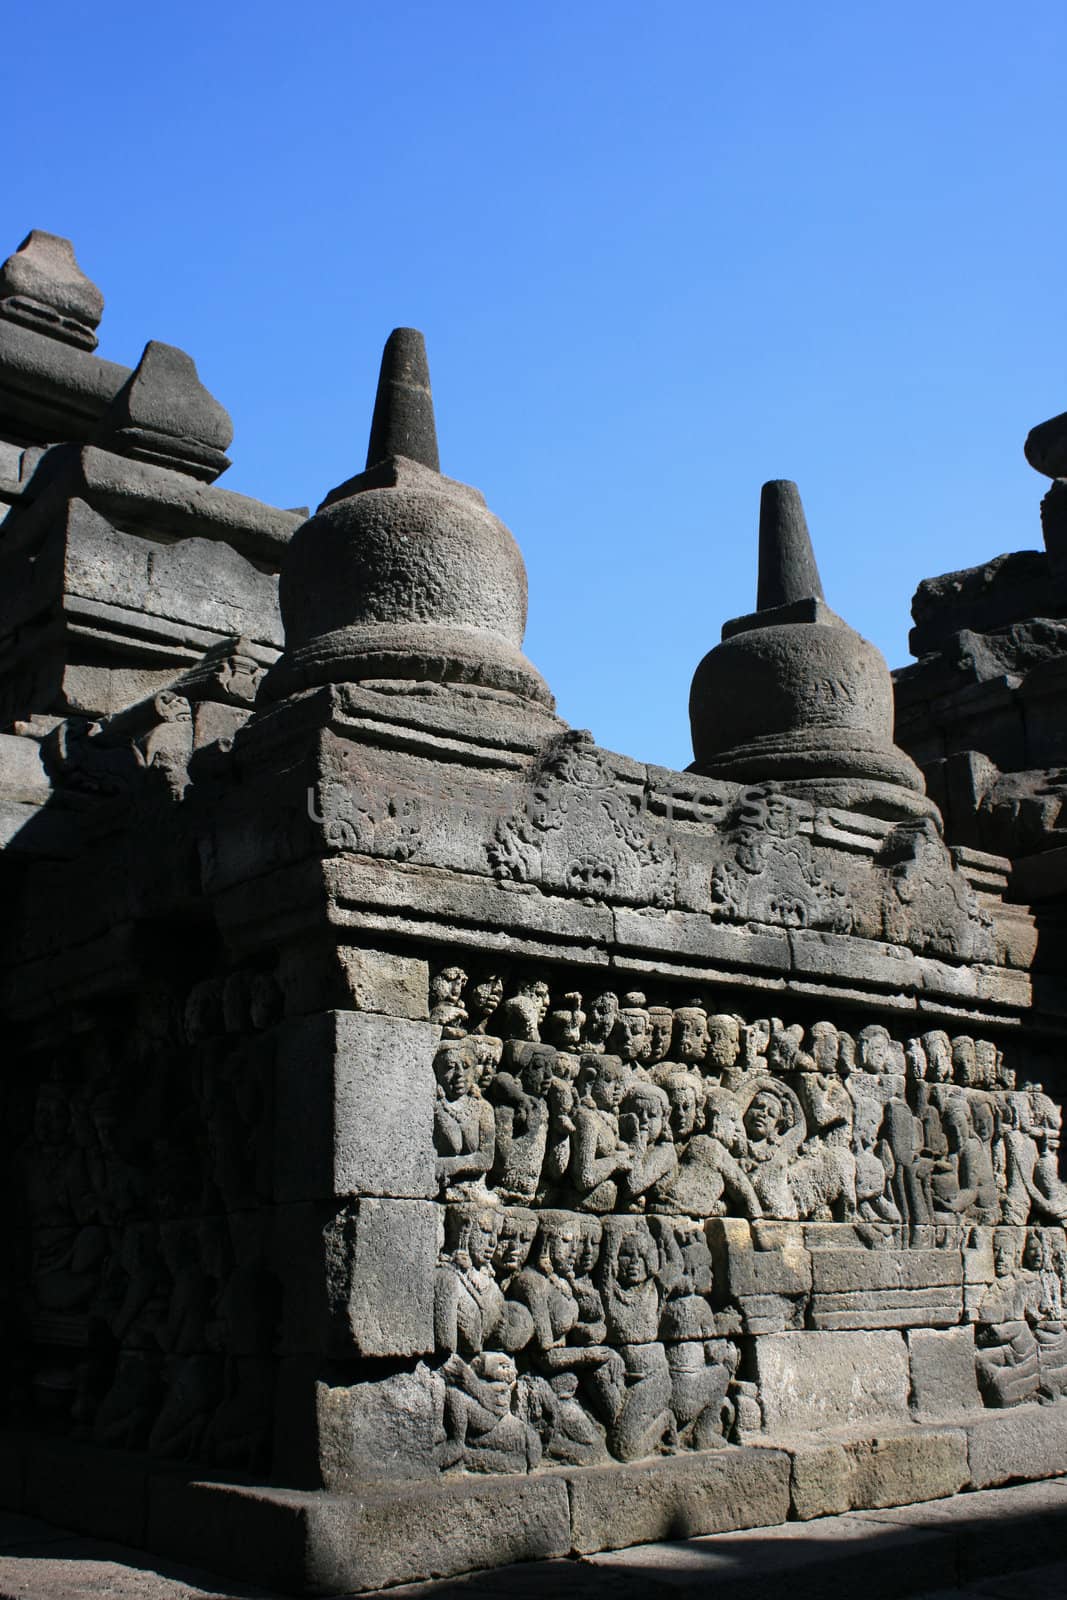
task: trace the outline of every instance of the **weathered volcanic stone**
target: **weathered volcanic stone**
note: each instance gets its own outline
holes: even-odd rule
[[[436,1193],[432,1128],[435,1087],[432,1064],[440,1029],[432,1024],[362,1012],[334,1011],[290,1022],[282,1031],[278,1051],[275,1185],[281,1202],[351,1195],[428,1198]]]
[[[900,1416],[906,1408],[909,1382],[907,1352],[903,1336],[896,1332],[823,1332],[803,1331],[772,1334],[755,1339],[755,1362],[767,1433],[838,1426],[881,1417]]]
[[[914,1411],[920,1416],[935,1417],[981,1407],[976,1380],[974,1333],[973,1325],[945,1329],[913,1328],[907,1336],[911,1381],[911,1401]]]
[[[780,1522],[788,1515],[790,1462],[787,1454],[771,1449],[743,1447],[621,1467],[590,1468],[569,1475],[575,1550],[583,1553],[670,1538],[688,1537]]]

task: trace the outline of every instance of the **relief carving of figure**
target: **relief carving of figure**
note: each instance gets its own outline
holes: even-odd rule
[[[576,1111],[569,1180],[581,1209],[601,1213],[612,1212],[618,1201],[620,1180],[629,1171],[634,1151],[621,1139],[618,1110],[627,1086],[627,1073],[621,1061],[615,1056],[582,1056],[578,1080],[579,1105]]]
[[[438,1050],[434,1064],[437,1087],[434,1120],[434,1136],[437,1153],[436,1174],[445,1198],[463,1200],[471,1193],[484,1192],[486,1176],[492,1167],[495,1153],[495,1120],[492,1108],[476,1088],[477,1064],[467,1040],[445,1042]]]

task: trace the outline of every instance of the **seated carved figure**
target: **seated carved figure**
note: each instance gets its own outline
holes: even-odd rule
[[[1040,1274],[1025,1262],[1034,1259],[1029,1239],[1022,1264],[1018,1261],[1015,1229],[998,1228],[994,1235],[993,1250],[996,1279],[979,1304],[976,1333],[978,1382],[985,1404],[994,1407],[1011,1406],[1036,1397],[1040,1381],[1038,1344],[1031,1325],[1040,1320],[1042,1290]]]
[[[621,1103],[619,1121],[620,1136],[631,1152],[631,1159],[620,1183],[620,1198],[631,1209],[644,1207],[648,1192],[662,1181],[668,1181],[677,1170],[678,1159],[670,1128],[670,1104],[662,1088],[650,1082],[637,1081],[630,1086]]]
[[[622,1359],[602,1342],[604,1326],[599,1295],[593,1305],[576,1274],[583,1247],[584,1221],[573,1213],[549,1210],[540,1212],[538,1233],[531,1259],[510,1285],[511,1300],[528,1311],[532,1321],[531,1355],[548,1376],[571,1370],[610,1393],[622,1383]]]
[[[488,1202],[452,1207],[447,1210],[445,1250],[435,1275],[434,1298],[435,1347],[440,1351],[473,1355],[494,1347],[510,1351],[521,1349],[530,1339],[534,1329],[529,1314],[521,1304],[506,1300],[492,1269],[501,1225],[501,1209]]]
[[[999,1200],[990,1149],[977,1130],[992,1136],[992,1124],[988,1108],[978,1101],[971,1108],[961,1094],[948,1101],[941,1115],[941,1121],[947,1144],[947,1151],[932,1179],[935,1216],[968,1216],[980,1223],[990,1224],[999,1220]]]
[[[675,1069],[666,1071],[660,1080],[671,1104],[671,1120],[678,1160],[676,1169],[667,1171],[648,1193],[649,1210],[678,1213],[701,1218],[726,1214],[727,1203],[749,1217],[761,1217],[762,1207],[738,1158],[745,1144],[741,1107],[728,1090],[712,1088],[701,1094],[702,1085],[695,1075]]]
[[[715,1446],[734,1419],[734,1407],[727,1397],[741,1357],[737,1346],[725,1334],[739,1331],[740,1321],[735,1312],[714,1313],[710,1303],[713,1275],[711,1255],[702,1232],[658,1219],[651,1222],[660,1245],[661,1261],[660,1279],[667,1296],[661,1314],[660,1329],[671,1377],[671,1405],[679,1444],[701,1449]]]
[[[583,1056],[578,1079],[579,1104],[574,1116],[575,1130],[571,1145],[571,1159],[568,1177],[580,1209],[606,1214],[616,1208],[621,1178],[628,1172],[633,1159],[633,1149],[620,1138],[618,1110],[627,1087],[626,1072],[618,1057],[606,1056]]]
[[[509,1041],[505,1047],[502,1066],[494,1078],[491,1090],[495,1116],[495,1157],[492,1172],[492,1185],[504,1199],[529,1200],[538,1193],[548,1145],[550,1113],[547,1097],[554,1076],[556,1051],[549,1045]]]
[[[440,1369],[446,1381],[444,1408],[445,1441],[438,1450],[438,1464],[443,1470],[460,1465],[468,1471],[509,1472],[534,1470],[540,1464],[542,1449],[539,1431],[518,1414],[519,1377],[511,1357],[500,1352],[479,1353],[469,1364],[454,1352]]]
[[[805,1138],[806,1130],[799,1101],[793,1091],[775,1079],[764,1076],[749,1082],[740,1098],[746,1142],[746,1151],[742,1162],[766,1216],[793,1220],[798,1216],[797,1203],[791,1187],[789,1170]]]
[[[657,1278],[660,1265],[659,1249],[646,1224],[637,1219],[613,1217],[606,1220],[598,1281],[603,1301],[609,1340],[619,1349],[624,1367],[623,1385],[612,1390],[602,1385],[597,1394],[606,1414],[608,1448],[614,1456],[625,1462],[650,1454],[663,1443],[675,1444],[676,1430],[671,1406],[672,1380],[665,1349],[658,1336],[664,1292]]]
[[[438,1050],[434,1064],[437,1087],[434,1118],[434,1140],[437,1153],[436,1174],[445,1199],[466,1199],[474,1193],[484,1192],[486,1175],[492,1167],[495,1153],[495,1121],[492,1109],[476,1087],[477,1066],[467,1040],[446,1042]]]

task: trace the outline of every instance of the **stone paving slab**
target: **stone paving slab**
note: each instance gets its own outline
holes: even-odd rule
[[[850,1513],[803,1522],[634,1547],[577,1559],[569,1558],[511,1566],[455,1579],[394,1587],[361,1600],[612,1600],[679,1600],[679,1596],[739,1600],[821,1600],[835,1594],[847,1600],[1062,1600],[1067,1596],[1067,1482],[1066,1478],[962,1495],[901,1508]],[[116,1544],[88,1539],[30,1517],[0,1513],[0,1600],[279,1600],[275,1592],[238,1584]]]

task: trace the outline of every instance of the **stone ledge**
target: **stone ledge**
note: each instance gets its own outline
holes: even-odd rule
[[[935,1503],[943,1519],[970,1497],[958,1492],[1016,1480],[1067,1476],[1067,1402],[979,1415],[966,1411],[941,1425],[855,1426],[817,1436],[764,1437],[752,1444],[625,1465],[553,1469],[527,1477],[459,1475],[445,1479],[367,1484],[342,1494],[197,1479],[192,1469],[71,1441],[0,1433],[0,1496],[13,1511],[58,1517],[66,1483],[94,1484],[78,1524],[84,1532],[121,1537],[161,1554],[294,1594],[360,1592],[520,1562],[596,1552],[758,1528],[784,1535],[791,1519],[893,1515],[893,1508]]]

